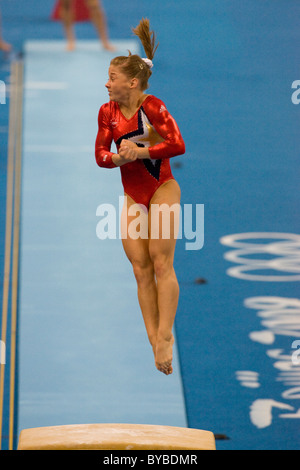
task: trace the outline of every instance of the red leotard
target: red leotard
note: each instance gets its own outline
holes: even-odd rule
[[[113,153],[109,151],[113,139],[118,150],[123,138],[129,140],[139,145],[137,146],[149,148],[150,159],[139,159],[125,164],[120,167],[124,191],[137,203],[142,204],[149,208],[150,201],[157,188],[165,182],[173,178],[168,158],[185,153],[185,145],[178,127],[174,119],[167,110],[163,102],[152,95],[148,95],[133,117],[128,120],[121,112],[118,103],[111,101],[103,105],[100,109],[98,117],[98,132],[95,147],[95,153],[97,164],[102,167],[115,168],[116,166],[112,160]]]
[[[87,8],[84,0],[73,0],[72,2],[72,6],[71,6],[74,17],[75,18],[73,18],[75,22],[83,22],[89,20],[90,20],[90,14],[88,8]],[[55,21],[57,20],[61,20],[61,16],[60,12],[61,4],[60,0],[57,0],[51,15],[51,19]]]

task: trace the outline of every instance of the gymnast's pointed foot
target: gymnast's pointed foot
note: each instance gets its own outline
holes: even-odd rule
[[[157,340],[156,346],[155,363],[158,370],[162,372],[166,375],[172,374],[173,370],[172,366],[173,350],[174,338],[172,334],[171,336],[167,337],[158,337]]]

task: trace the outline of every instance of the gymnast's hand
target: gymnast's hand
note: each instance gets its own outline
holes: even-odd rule
[[[138,157],[138,146],[134,143],[128,140],[124,139],[123,139],[120,145],[119,152],[120,157],[126,162],[130,162],[135,161]]]

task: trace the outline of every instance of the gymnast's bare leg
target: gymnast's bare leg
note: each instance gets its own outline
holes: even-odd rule
[[[153,227],[153,220],[152,216],[154,205],[166,204],[171,206],[180,204],[180,188],[175,180],[170,180],[158,188],[151,201],[148,216],[149,237],[145,239],[132,239],[129,233],[122,232],[122,241],[125,252],[132,265],[137,284],[139,302],[143,316],[148,337],[153,350],[157,369],[167,375],[173,372],[172,364],[174,339],[172,331],[178,303],[179,287],[173,265],[175,247],[176,243],[176,234],[174,230],[175,223],[171,223],[170,236],[165,239],[160,220],[160,227]],[[136,203],[127,195],[127,204],[124,208],[122,215],[122,228],[128,228],[134,216],[129,216],[128,212],[131,205]],[[153,232],[157,233],[158,228],[159,239],[150,237]],[[179,218],[179,212],[173,216]]]
[[[105,13],[99,0],[85,0],[87,8],[89,9],[91,20],[96,29],[100,39],[101,39],[104,48],[110,51],[114,51],[115,47],[109,42],[108,37],[106,21]]]
[[[75,47],[74,21],[72,8],[72,4],[73,0],[61,0],[60,9],[60,17],[62,21],[67,41],[67,45],[66,48],[68,51],[72,51],[76,48]]]

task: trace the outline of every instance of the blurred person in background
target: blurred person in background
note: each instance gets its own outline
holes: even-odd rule
[[[52,19],[62,21],[67,41],[67,50],[71,51],[75,49],[75,42],[76,42],[74,30],[74,23],[77,22],[90,20],[93,24],[105,49],[113,51],[114,47],[110,43],[108,39],[106,20],[105,14],[100,0],[57,0],[52,15]]]
[[[5,42],[2,38],[2,25],[1,10],[0,12],[0,50],[5,51],[3,52],[8,52],[10,51],[12,47],[9,43]]]

